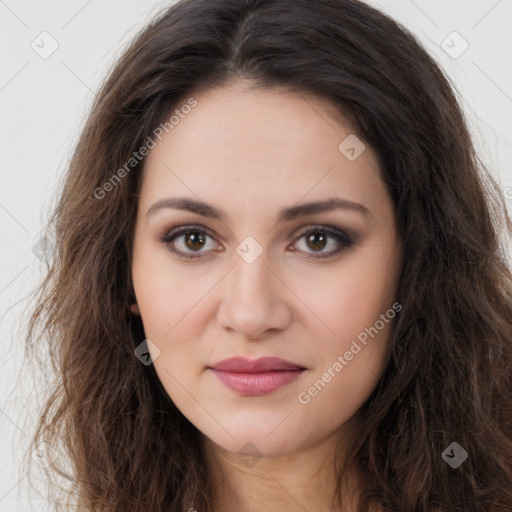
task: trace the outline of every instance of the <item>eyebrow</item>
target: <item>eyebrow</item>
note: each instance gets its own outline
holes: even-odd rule
[[[370,210],[362,204],[344,199],[340,198],[331,198],[326,200],[306,203],[285,208],[278,212],[277,219],[280,222],[290,221],[302,216],[310,215],[327,212],[335,210],[343,210],[355,212],[367,217],[372,217]],[[159,210],[167,208],[188,211],[206,217],[218,220],[222,222],[226,222],[228,217],[225,211],[212,205],[202,201],[185,197],[168,197],[159,200],[152,204],[145,215],[149,216]]]

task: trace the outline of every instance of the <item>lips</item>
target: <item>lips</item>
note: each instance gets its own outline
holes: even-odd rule
[[[240,357],[236,357],[221,361],[213,366],[213,369],[221,371],[241,373],[256,373],[278,371],[286,371],[303,370],[304,368],[290,362],[274,357],[265,357],[255,360],[251,360]]]
[[[251,360],[240,357],[237,357],[221,361],[210,368],[215,374],[221,382],[234,391],[244,396],[258,396],[270,393],[283,387],[295,380],[301,375],[305,368],[296,364],[274,357],[265,357],[255,360]]]

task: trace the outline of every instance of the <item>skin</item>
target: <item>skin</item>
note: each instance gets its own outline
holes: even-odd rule
[[[168,394],[189,421],[203,433],[204,448],[217,485],[219,510],[256,511],[269,504],[275,510],[335,510],[330,501],[336,485],[332,468],[335,448],[357,428],[358,411],[377,385],[389,355],[390,322],[305,405],[297,399],[347,351],[360,333],[371,326],[393,306],[402,259],[401,244],[397,235],[392,201],[380,176],[377,156],[369,146],[352,162],[337,147],[353,130],[325,100],[280,89],[249,90],[249,83],[240,81],[194,95],[199,104],[150,151],[144,166],[134,236],[132,274],[136,300],[131,312],[141,315],[156,372]],[[265,396],[243,396],[224,385],[208,367],[233,355],[254,359],[264,356],[276,356],[307,368],[295,381]],[[348,209],[305,215],[290,221],[277,221],[277,212],[282,208],[336,197],[363,204],[369,211],[368,216]],[[162,198],[179,196],[200,199],[226,211],[226,219],[219,220],[172,208],[162,208],[147,216],[148,208]],[[329,258],[314,258],[342,247],[333,237],[310,243],[303,232],[325,224],[354,235],[355,242]],[[176,227],[203,225],[209,233],[202,243],[183,235],[174,240],[174,248],[199,257],[188,261],[171,252],[160,238]],[[252,236],[263,252],[249,264],[235,250],[247,236]],[[348,483],[345,492],[346,510],[353,510],[354,488]]]

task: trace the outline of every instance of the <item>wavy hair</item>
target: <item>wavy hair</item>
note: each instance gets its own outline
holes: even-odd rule
[[[381,12],[356,0],[183,0],[161,11],[135,38],[116,63],[97,95],[75,148],[48,225],[48,237],[55,240],[57,251],[35,296],[26,331],[26,356],[48,368],[48,360],[37,355],[45,347],[56,375],[38,422],[32,448],[46,440],[60,457],[49,467],[48,478],[67,498],[55,500],[58,508],[115,512],[215,510],[215,492],[200,444],[200,433],[173,404],[160,383],[153,366],[142,365],[133,352],[145,337],[141,319],[130,312],[129,305],[135,299],[130,275],[132,239],[143,158],[99,199],[98,192],[183,100],[195,92],[221,86],[242,78],[261,88],[278,87],[327,99],[335,110],[349,120],[354,130],[378,155],[382,176],[395,206],[397,226],[405,255],[396,297],[403,308],[392,329],[390,358],[379,384],[362,407],[360,424],[343,468],[333,468],[340,482],[333,502],[341,503],[341,478],[346,468],[356,468],[365,477],[357,512],[367,512],[376,506],[387,512],[429,512],[434,511],[499,512],[512,511],[512,278],[503,241],[512,234],[512,223],[497,181],[476,153],[456,92],[437,64],[408,30]],[[442,452],[455,441],[468,452],[468,459],[455,470],[443,460]]]

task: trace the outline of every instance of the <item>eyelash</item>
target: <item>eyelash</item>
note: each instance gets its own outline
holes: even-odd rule
[[[321,233],[333,238],[341,247],[326,254],[318,255],[307,254],[307,258],[320,259],[333,257],[342,251],[349,248],[353,245],[354,241],[351,236],[344,232],[327,226],[316,225],[305,230],[298,234],[296,240],[300,240],[302,237],[316,233]],[[195,255],[176,250],[172,245],[175,239],[190,233],[197,233],[204,236],[208,236],[214,238],[203,226],[183,226],[173,230],[160,237],[160,242],[164,244],[168,250],[183,259],[195,259],[203,257],[201,252]]]

